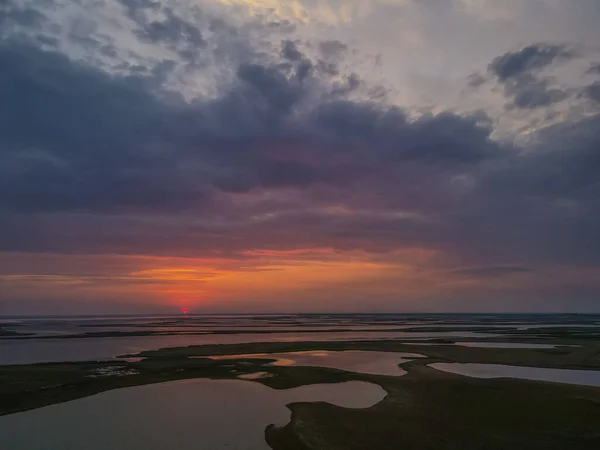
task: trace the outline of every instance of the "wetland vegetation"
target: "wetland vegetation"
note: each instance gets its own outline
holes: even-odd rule
[[[278,390],[285,390],[308,385],[361,381],[376,384],[389,393],[382,401],[367,409],[350,409],[321,402],[289,404],[292,414],[290,423],[281,427],[266,426],[265,439],[273,450],[395,449],[402,448],[431,449],[596,449],[600,444],[600,388],[556,383],[500,378],[481,379],[437,370],[430,364],[467,363],[594,371],[600,371],[600,340],[594,338],[597,329],[592,325],[587,327],[567,326],[558,328],[538,326],[526,329],[494,330],[501,336],[474,338],[436,338],[422,339],[307,342],[265,342],[200,345],[166,348],[125,355],[110,361],[89,361],[0,366],[0,415],[7,415],[65,402],[116,389],[195,378],[244,380]],[[271,364],[291,352],[348,351],[385,352],[396,355],[401,368],[395,376],[328,367],[297,365]],[[502,343],[543,344],[533,348],[502,348],[484,346],[488,342]],[[483,346],[452,345],[462,342],[476,343]]]

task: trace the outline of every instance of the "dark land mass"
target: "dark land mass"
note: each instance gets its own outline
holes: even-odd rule
[[[543,338],[554,338],[558,339],[563,338],[590,339],[600,339],[600,327],[540,327],[538,328],[531,328],[524,330],[516,330],[511,333],[515,336]],[[499,332],[503,334],[507,332]]]
[[[5,337],[9,338],[22,337],[29,336],[32,334],[30,333],[25,333],[17,331],[12,330],[4,329],[0,326],[0,337]]]
[[[379,383],[389,394],[383,401],[368,409],[347,409],[324,403],[300,403],[290,405],[292,416],[290,424],[283,428],[269,427],[266,433],[267,441],[274,450],[340,449],[355,450],[387,450],[408,449],[431,450],[438,449],[475,450],[488,449],[550,450],[597,449],[600,444],[600,389],[504,379],[494,380],[470,379],[437,371],[425,366],[421,361],[405,365],[409,373],[402,377],[372,377],[370,381]]]

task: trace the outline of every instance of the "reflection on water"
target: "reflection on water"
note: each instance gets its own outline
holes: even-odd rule
[[[457,342],[456,345],[469,347],[480,348],[507,348],[536,349],[547,349],[556,348],[556,345],[547,344],[525,343],[515,343],[493,342]]]
[[[433,368],[444,371],[479,378],[514,378],[541,381],[547,381],[590,386],[600,386],[600,371],[575,370],[544,368],[511,366],[503,365],[467,363],[466,364],[454,363],[435,363],[430,365]]]
[[[273,376],[273,374],[266,372],[256,372],[252,373],[249,373],[240,375],[239,374],[237,378],[247,380],[256,380],[260,379],[269,378]]]
[[[320,350],[314,351],[275,353],[231,355],[209,357],[216,360],[241,359],[276,359],[271,365],[278,366],[313,366],[337,369],[360,373],[396,376],[403,375],[407,372],[400,368],[399,364],[411,360],[405,358],[419,358],[423,355],[402,353],[367,351],[329,351]]]
[[[264,428],[271,423],[283,425],[290,420],[290,412],[284,405],[295,402],[324,401],[348,408],[367,408],[381,401],[387,393],[375,384],[360,382],[307,386],[286,390],[274,390],[258,383],[246,381],[196,379],[116,390],[74,401],[16,414],[0,417],[0,440],[4,448],[15,450],[46,450],[50,449],[71,450],[162,450],[166,449],[189,450],[205,449],[210,450],[270,450],[264,439]]]
[[[42,362],[95,360],[110,359],[120,355],[136,353],[147,350],[153,350],[161,348],[211,344],[229,344],[271,342],[293,342],[316,341],[320,342],[354,340],[369,340],[403,338],[464,337],[473,337],[473,333],[465,332],[417,333],[391,332],[353,332],[323,332],[292,334],[288,333],[283,334],[275,333],[265,334],[181,335],[89,338],[51,339],[2,339],[0,343],[2,350],[0,354],[0,365],[17,364],[28,364]],[[477,336],[484,337],[493,335],[478,334]]]
[[[0,364],[22,364],[45,362],[112,359],[116,356],[169,347],[187,346],[191,345],[313,341],[317,342],[359,340],[401,339],[415,341],[423,339],[444,339],[465,338],[469,340],[491,337],[498,338],[499,334],[486,333],[496,327],[522,329],[537,327],[577,326],[590,327],[600,325],[600,316],[542,315],[525,315],[397,314],[374,314],[262,315],[207,315],[146,316],[32,317],[0,317],[0,326],[3,330],[48,337],[52,339],[30,339],[0,338]],[[94,333],[103,332],[114,333],[112,337],[105,337],[56,339],[57,335],[76,335],[87,332]],[[133,336],[113,336],[118,332],[162,332],[170,335]],[[526,348],[521,344],[501,344],[507,348]],[[408,328],[426,326],[417,332],[404,331]],[[476,346],[496,347],[492,342]],[[533,348],[544,348],[540,346],[527,346]]]

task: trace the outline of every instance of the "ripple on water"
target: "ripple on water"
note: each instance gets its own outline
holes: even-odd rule
[[[12,450],[45,450],[49,449],[74,450],[162,450],[166,449],[195,450],[202,448],[213,450],[270,450],[264,439],[264,429],[270,424],[283,425],[290,421],[290,410],[285,406],[290,403],[323,401],[347,408],[367,408],[379,402],[386,396],[386,392],[375,384],[355,381],[336,384],[312,385],[286,390],[275,390],[258,383],[238,380],[218,380],[196,379],[113,390],[82,399],[6,416],[0,417],[0,443]]]

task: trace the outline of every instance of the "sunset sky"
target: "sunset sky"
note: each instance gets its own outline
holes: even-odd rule
[[[600,312],[600,1],[589,0],[0,0],[0,315],[29,314],[176,313],[187,307],[193,313],[300,312],[426,312],[435,311]]]

